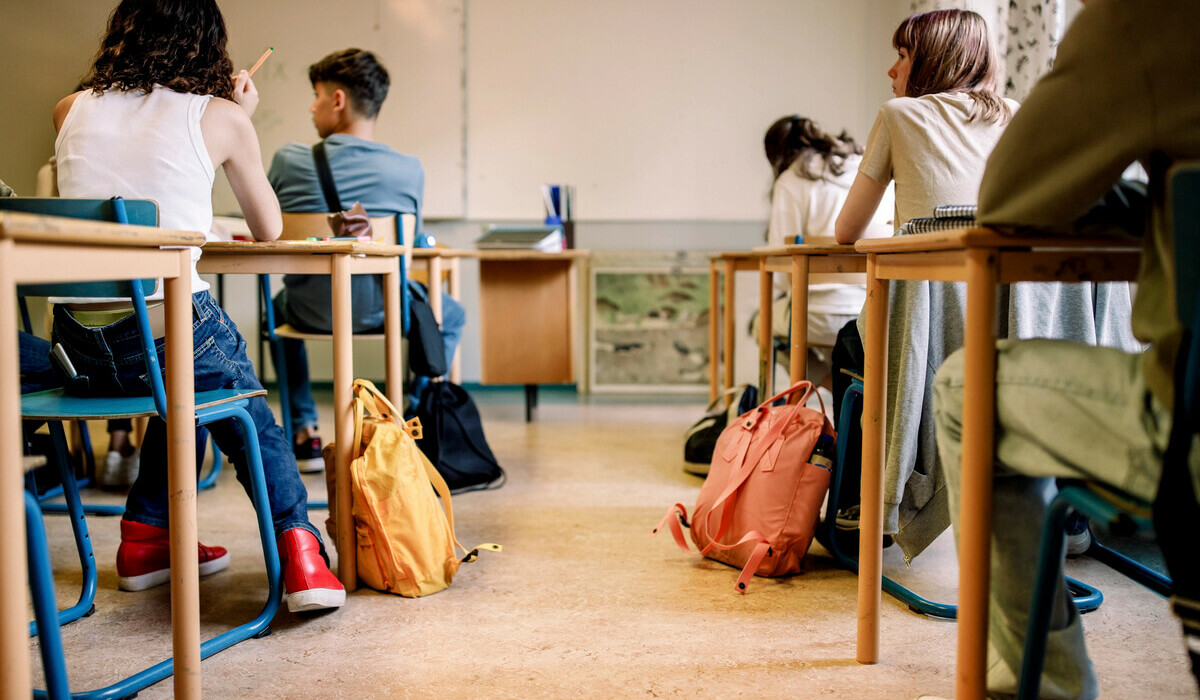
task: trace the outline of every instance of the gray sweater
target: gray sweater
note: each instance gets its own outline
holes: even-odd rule
[[[886,453],[884,480],[884,531],[893,535],[909,563],[951,524],[945,478],[935,442],[932,390],[935,373],[947,356],[964,345],[966,289],[963,283],[892,281],[890,287],[889,306]],[[1087,283],[1022,283],[1002,286],[998,296],[999,308],[1008,310],[999,317],[997,338],[1053,338],[1114,347],[1137,353],[1143,349],[1130,330],[1131,296],[1128,283],[1091,284]],[[858,319],[859,334],[865,334],[865,310]]]

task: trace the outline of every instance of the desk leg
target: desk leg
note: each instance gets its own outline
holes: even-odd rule
[[[176,698],[199,698],[201,694],[201,673],[198,560],[196,555],[198,536],[196,509],[195,419],[190,249],[179,250],[179,276],[164,281],[166,324],[165,364],[166,368],[168,467],[172,624],[174,671],[174,694]]]
[[[15,284],[3,261],[13,260],[12,241],[0,241],[0,460],[7,476],[0,478],[0,526],[5,538],[5,545],[0,548],[0,680],[0,698],[31,698],[30,649],[26,621],[27,600],[24,502],[22,492],[21,450],[22,440],[20,427],[19,372]]]
[[[719,386],[720,358],[720,306],[719,283],[720,277],[716,260],[712,259],[710,263],[709,280],[710,289],[709,300],[710,307],[709,328],[709,399],[710,403],[716,400],[720,393]]]
[[[766,257],[761,257],[759,263],[760,299],[758,351],[759,366],[758,379],[760,400],[773,395],[773,369],[774,365],[773,334],[772,283],[772,274],[766,270]]]
[[[439,325],[442,323],[443,313],[442,286],[441,284],[442,272],[442,261],[440,257],[435,256],[428,260],[428,290],[431,309]]]
[[[865,342],[863,437],[860,506],[858,594],[857,660],[861,663],[877,663],[879,659],[882,551],[882,525],[883,503],[882,499],[887,387],[887,337],[889,281],[876,278],[875,255],[867,255],[866,337]]]
[[[998,274],[995,250],[968,249],[966,263],[968,293],[965,347],[964,401],[960,519],[958,547],[960,578],[958,617],[958,663],[956,679],[956,698],[984,698],[986,678],[990,544],[993,505],[991,495],[993,471],[995,403],[995,323]]]
[[[810,259],[808,255],[792,255],[791,292],[791,337],[789,377],[792,385],[806,378],[807,368],[807,352],[808,344],[807,331],[809,268]]]
[[[735,279],[736,265],[735,260],[725,260],[724,289],[724,313],[723,317],[724,347],[723,357],[724,367],[724,383],[723,390],[727,390],[733,387],[734,381],[736,316],[735,305]],[[726,407],[732,402],[732,395],[726,398]]]
[[[449,272],[449,293],[452,298],[461,302],[461,292],[460,263],[459,258],[455,257],[450,259],[448,266]],[[462,354],[461,349],[456,352],[451,364],[450,373],[450,381],[456,383],[461,384],[461,360]]]
[[[356,589],[356,544],[352,509],[350,465],[353,448],[351,444],[354,432],[352,404],[353,369],[352,365],[351,278],[348,255],[339,254],[331,256],[332,274],[333,362],[333,404],[335,415],[335,472],[337,481],[336,498],[336,525],[339,578],[348,592]]]
[[[397,267],[384,275],[383,286],[385,293],[385,315],[384,319],[385,331],[385,364],[387,393],[392,403],[402,410],[404,397],[404,366],[402,362],[402,338],[400,276],[397,260]]]

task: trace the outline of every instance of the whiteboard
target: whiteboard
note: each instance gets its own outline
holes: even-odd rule
[[[765,220],[771,176],[762,148],[762,134],[777,117],[796,112],[819,119],[829,129],[845,127],[864,142],[879,105],[890,95],[887,71],[891,26],[882,34],[875,14],[895,14],[872,0],[479,0],[469,2],[466,26],[468,219],[524,219],[541,217],[540,183],[569,183],[576,186],[576,218],[592,220]]]
[[[334,4],[316,0],[255,0],[251,2],[226,2],[221,5],[230,38],[229,49],[236,68],[249,68],[269,45],[276,50],[253,77],[262,99],[253,118],[267,168],[276,149],[289,142],[315,143],[318,139],[308,110],[314,96],[307,74],[308,66],[333,51],[354,47],[372,51],[389,72],[391,85],[377,122],[376,140],[421,159],[426,175],[425,218],[457,218],[464,215],[463,176],[463,0],[348,0]],[[215,194],[217,212],[238,210],[228,186],[220,186]]]

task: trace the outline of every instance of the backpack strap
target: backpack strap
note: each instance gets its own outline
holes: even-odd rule
[[[325,147],[325,141],[323,140],[311,146],[317,174],[329,212],[340,212],[344,210],[334,182]]]

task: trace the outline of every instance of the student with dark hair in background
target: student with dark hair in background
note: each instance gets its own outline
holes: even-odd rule
[[[317,134],[323,139],[334,185],[344,207],[358,201],[371,217],[416,214],[417,232],[421,232],[424,172],[418,159],[374,140],[377,116],[389,90],[389,75],[371,52],[353,48],[331,53],[310,67],[309,74],[315,97],[310,109]],[[289,407],[294,432],[294,453],[303,471],[318,471],[323,468],[317,409],[312,397],[304,342],[283,338],[289,393]],[[285,212],[329,212],[310,145],[292,142],[275,152],[268,177]],[[284,288],[274,299],[276,324],[288,323],[304,331],[327,333],[332,330],[331,285],[328,275],[285,275]],[[372,332],[382,328],[384,319],[383,277],[357,275],[352,278],[353,331]],[[452,360],[466,317],[462,307],[456,300],[444,295],[441,329],[447,364]],[[427,298],[424,286],[409,280],[409,291],[421,299]]]

